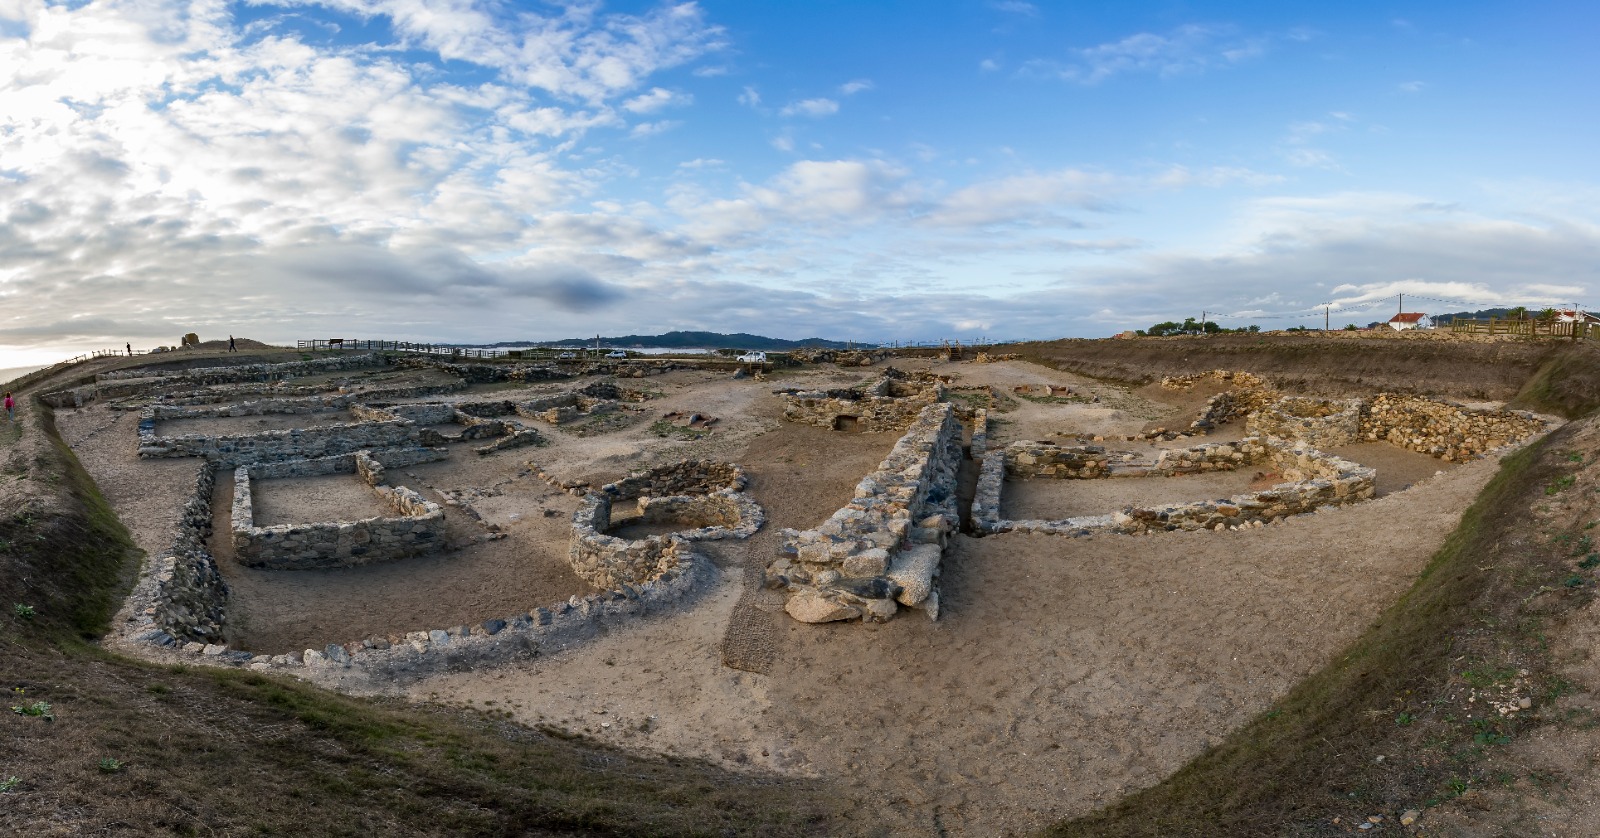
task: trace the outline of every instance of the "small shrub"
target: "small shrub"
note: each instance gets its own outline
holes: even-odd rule
[[[13,609],[15,616],[20,619],[31,620],[36,616],[36,612],[33,606],[20,603],[15,603]]]
[[[108,757],[100,759],[97,765],[100,771],[104,773],[118,773],[123,767],[123,763],[113,758]]]
[[[1399,726],[1408,726],[1415,721],[1415,716],[1407,712],[1402,712],[1396,716],[1395,723]]]
[[[0,793],[7,793],[12,791],[19,787],[22,783],[21,779],[15,776],[12,776],[4,780],[0,780]]]
[[[31,704],[12,706],[12,711],[18,715],[42,718],[46,721],[54,721],[55,717],[51,712],[51,706],[48,702],[38,701]]]
[[[1564,475],[1545,488],[1545,495],[1554,495],[1574,485],[1576,479],[1574,475]]]
[[[1575,588],[1582,587],[1585,583],[1585,579],[1582,575],[1576,574],[1571,574],[1563,580],[1563,585],[1568,588]]]

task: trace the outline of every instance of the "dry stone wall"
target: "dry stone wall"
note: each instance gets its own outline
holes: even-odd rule
[[[1385,441],[1400,447],[1450,461],[1467,460],[1520,441],[1549,428],[1550,421],[1531,413],[1519,411],[1476,411],[1441,400],[1391,394],[1381,394],[1371,399],[1361,417],[1359,437],[1368,441]]]
[[[934,619],[938,612],[937,577],[943,550],[958,523],[956,504],[956,475],[961,459],[961,427],[948,403],[927,404],[876,471],[861,480],[850,503],[813,530],[785,530],[779,556],[767,568],[768,585],[788,589],[787,613],[804,623],[855,619],[882,621],[891,618],[901,606],[921,607]]]
[[[1157,531],[1254,527],[1326,506],[1346,505],[1372,498],[1376,471],[1308,447],[1287,445],[1275,440],[1250,437],[1237,441],[1166,450],[1153,460],[1128,452],[1111,452],[1097,446],[1062,447],[1021,441],[983,459],[972,508],[973,527],[981,533],[1016,532],[1087,535],[1097,532],[1134,533]],[[1266,490],[1221,501],[1208,500],[1149,507],[1127,507],[1107,514],[1052,520],[1009,520],[1001,518],[1001,495],[1008,472],[1017,479],[1163,478],[1234,469],[1261,464],[1269,465],[1286,480]]]
[[[205,463],[198,470],[193,492],[185,503],[171,547],[145,563],[131,593],[117,616],[114,635],[127,642],[160,647],[177,647],[192,643],[196,651],[206,648],[222,649],[229,590],[205,544],[211,531],[213,490],[215,485],[215,468]]]
[[[235,471],[235,488],[231,515],[232,539],[236,560],[247,566],[278,570],[293,570],[356,566],[407,557],[439,549],[445,538],[443,509],[409,488],[374,484],[373,490],[394,512],[396,517],[378,517],[353,521],[336,521],[256,527],[253,520],[253,479],[345,473],[360,474],[364,481],[371,475],[382,475],[381,456],[363,451],[358,455],[239,467]],[[395,457],[395,465],[426,461],[414,453]],[[440,452],[428,451],[426,459],[441,459]],[[367,460],[365,469],[357,465],[361,459]]]
[[[750,537],[764,524],[764,511],[743,490],[748,483],[742,468],[735,464],[704,460],[688,460],[642,471],[588,494],[573,517],[569,560],[577,575],[599,587],[614,588],[625,584],[634,585],[661,572],[665,560],[681,548],[681,544],[695,541]],[[611,527],[614,502],[636,499],[638,519],[644,523],[681,523],[683,530],[668,535],[629,540],[606,534]]]
[[[786,420],[833,429],[844,429],[852,421],[857,429],[867,432],[905,431],[928,405],[941,401],[945,395],[944,385],[938,378],[909,376],[889,367],[883,376],[864,388],[811,391],[792,389],[773,391],[784,398]]]
[[[1249,415],[1246,422],[1246,432],[1252,436],[1274,437],[1296,441],[1317,448],[1335,448],[1356,442],[1361,436],[1360,422],[1364,404],[1360,399],[1338,400],[1326,400],[1291,396],[1282,399]]]
[[[224,467],[291,459],[304,459],[345,454],[364,449],[381,449],[415,446],[420,438],[415,423],[405,420],[346,423],[311,428],[274,430],[243,434],[157,436],[154,415],[154,405],[142,411],[138,432],[138,456],[142,458],[200,457]]]

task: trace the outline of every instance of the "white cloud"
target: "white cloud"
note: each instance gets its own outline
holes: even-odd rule
[[[686,93],[671,91],[656,86],[649,91],[627,100],[622,104],[622,108],[632,113],[641,114],[653,113],[669,107],[683,107],[693,103],[693,96]]]
[[[860,92],[871,90],[874,88],[874,83],[866,79],[858,79],[847,82],[839,87],[840,94],[846,96],[850,96]]]
[[[987,73],[999,71],[1000,67],[999,63],[992,59],[984,59],[979,64],[980,71]]]
[[[1240,37],[1232,28],[1189,24],[1165,34],[1139,33],[1118,41],[1075,50],[1075,60],[1067,62],[1048,60],[1029,61],[1025,67],[1027,72],[1088,85],[1096,84],[1118,75],[1134,73],[1153,74],[1164,77],[1201,72],[1218,67],[1239,63],[1263,55],[1266,47],[1265,39]]]
[[[668,120],[641,123],[634,126],[630,131],[630,137],[641,138],[656,135],[673,129],[682,125],[682,121]]]
[[[1038,17],[1039,9],[1035,4],[1021,0],[996,0],[990,4],[995,9],[1002,12],[1028,17]]]
[[[1428,87],[1427,83],[1422,81],[1409,81],[1398,84],[1396,88],[1399,93],[1412,94],[1420,93]]]
[[[830,116],[838,112],[839,106],[835,100],[819,97],[792,102],[784,107],[779,113],[783,116],[803,116],[815,118]]]
[[[758,107],[761,103],[762,99],[758,91],[753,86],[745,86],[737,98],[738,103],[747,107],[754,108]]]

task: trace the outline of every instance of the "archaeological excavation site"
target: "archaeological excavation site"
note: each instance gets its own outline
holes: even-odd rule
[[[1061,341],[1009,355],[937,350],[772,358],[743,364],[712,356],[602,359],[567,365],[389,350],[269,350],[106,360],[41,380],[35,398],[145,556],[121,597],[103,647],[156,665],[258,673],[359,697],[486,712],[513,724],[650,757],[700,761],[717,769],[828,784],[871,819],[817,834],[1022,835],[1108,808],[1208,755],[1358,641],[1415,582],[1507,458],[1554,433],[1570,418],[1481,376],[1433,387],[1408,374],[1321,375],[1256,363],[1260,356],[1182,351],[1140,361],[1147,375],[1128,374],[1104,342]]]

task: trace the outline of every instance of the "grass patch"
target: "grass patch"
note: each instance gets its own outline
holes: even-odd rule
[[[1533,692],[1554,678],[1544,641],[1544,625],[1551,615],[1586,604],[1589,590],[1560,587],[1570,565],[1560,549],[1537,549],[1526,531],[1527,509],[1552,477],[1551,439],[1511,454],[1411,589],[1334,662],[1301,683],[1270,710],[1159,784],[1093,814],[1052,827],[1053,836],[1162,836],[1232,834],[1321,834],[1336,816],[1348,825],[1376,812],[1393,812],[1454,796],[1490,778],[1493,748],[1511,741],[1530,724],[1519,716],[1499,717],[1487,708],[1490,702]]]
[[[662,419],[654,422],[649,429],[650,433],[659,437],[684,441],[691,441],[700,439],[710,435],[710,430],[697,429],[675,424],[668,420]]]

